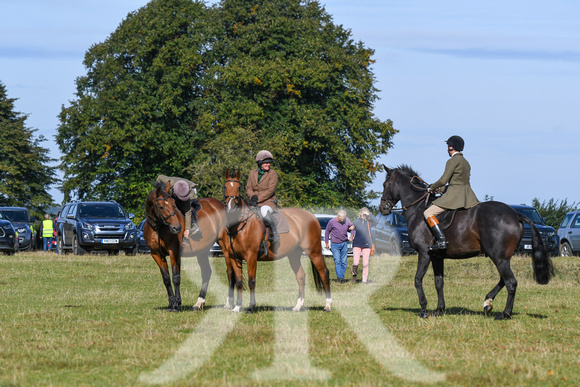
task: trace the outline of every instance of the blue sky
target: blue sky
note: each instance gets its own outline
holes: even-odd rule
[[[465,154],[472,167],[472,186],[481,201],[486,194],[510,204],[529,203],[535,197],[544,200],[554,199],[580,202],[580,183],[577,171],[580,165],[580,59],[580,2],[575,0],[486,2],[444,1],[333,0],[322,3],[335,22],[352,31],[353,38],[376,50],[374,70],[380,99],[375,106],[375,115],[383,120],[391,119],[399,132],[394,139],[394,148],[379,160],[391,167],[405,163],[415,168],[425,181],[434,182],[442,173],[447,157],[444,140],[457,133],[466,140]],[[75,78],[85,74],[82,62],[85,52],[91,45],[104,41],[130,12],[147,4],[146,0],[50,0],[1,0],[0,5],[0,80],[7,87],[10,98],[19,98],[15,109],[31,115],[26,123],[48,139],[46,145],[55,159],[60,156],[54,140],[61,106],[74,97]],[[384,174],[380,174],[370,189],[381,189]],[[52,189],[55,200],[62,201],[62,194]]]

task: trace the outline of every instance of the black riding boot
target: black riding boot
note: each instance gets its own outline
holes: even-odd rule
[[[191,222],[190,235],[192,236],[197,234],[200,238],[201,236],[201,230],[198,224],[198,220],[197,213],[201,207],[198,202],[194,199],[192,200],[191,201],[191,209],[192,213]]]
[[[427,219],[428,224],[431,232],[435,239],[435,242],[428,248],[432,251],[439,251],[447,249],[447,243],[444,235],[439,225],[439,223],[436,217],[432,216]]]
[[[278,233],[277,230],[277,221],[275,217],[274,217],[272,213],[268,212],[263,218],[265,225],[270,228],[271,232],[271,234],[269,240],[272,244],[277,246],[280,242],[280,238]]]
[[[358,272],[358,265],[353,265],[352,270],[352,283],[356,283]]]

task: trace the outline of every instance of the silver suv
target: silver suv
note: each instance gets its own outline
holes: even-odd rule
[[[580,211],[571,211],[566,214],[557,232],[560,238],[560,256],[565,256],[580,255]]]

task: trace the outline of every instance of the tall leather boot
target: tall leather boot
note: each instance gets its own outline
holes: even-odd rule
[[[195,235],[200,238],[201,238],[201,230],[199,226],[198,221],[197,213],[201,208],[201,207],[198,202],[194,199],[192,200],[191,201],[191,213],[192,211],[191,223],[190,234],[191,236]]]
[[[273,246],[278,246],[280,242],[280,238],[278,233],[277,230],[277,221],[273,215],[272,213],[268,212],[263,218],[264,222],[269,229],[270,227],[271,233],[269,240]]]
[[[434,243],[428,248],[432,251],[439,251],[447,249],[447,243],[444,235],[439,225],[439,222],[435,216],[432,216],[426,219],[429,226],[431,232],[435,239]]]
[[[352,270],[352,283],[356,283],[357,279],[358,271],[358,265],[353,265]]]

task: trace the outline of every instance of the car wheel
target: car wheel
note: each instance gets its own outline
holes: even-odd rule
[[[564,257],[568,257],[572,256],[572,250],[570,244],[567,242],[563,242],[560,246],[559,253],[560,251],[560,256]]]
[[[125,250],[125,254],[128,256],[136,256],[138,253],[138,245],[137,245],[132,248]]]
[[[389,255],[394,256],[401,256],[402,250],[397,240],[391,240],[390,243],[389,252],[388,250]]]
[[[74,255],[83,255],[85,254],[85,250],[79,245],[78,241],[78,237],[79,236],[75,235],[73,237],[73,251]]]
[[[63,237],[57,237],[57,245],[58,255],[63,255],[67,253],[64,250],[64,244],[62,238]]]

